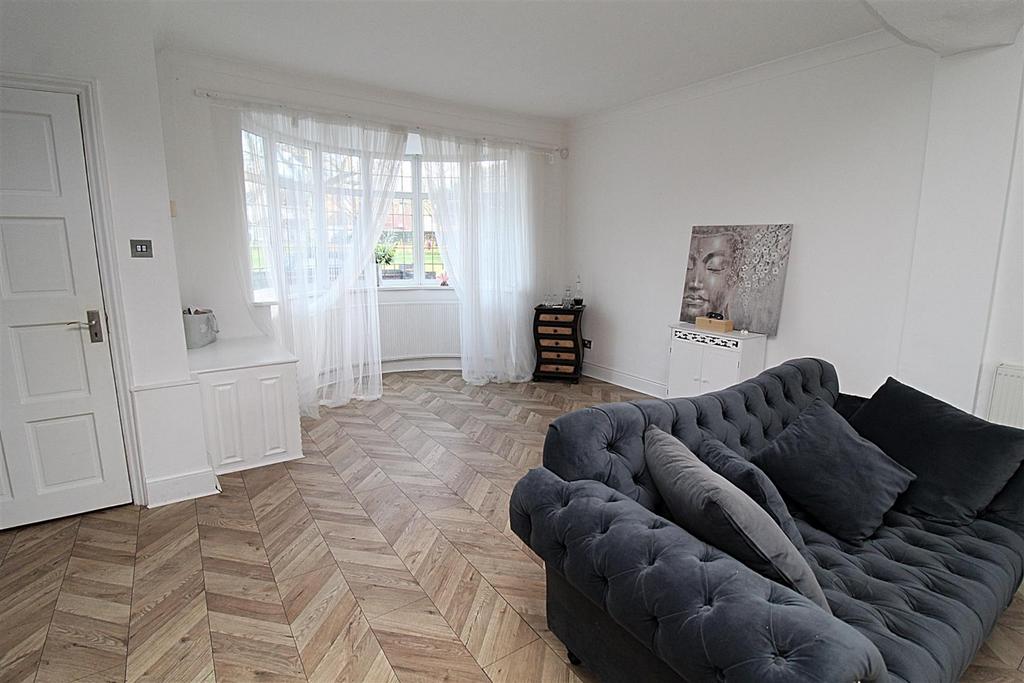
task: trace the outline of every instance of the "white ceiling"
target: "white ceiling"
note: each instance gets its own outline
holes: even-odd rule
[[[452,2],[448,1],[376,2],[329,2],[153,0],[153,18],[158,48],[172,47],[314,75],[364,83],[464,104],[518,113],[567,118],[604,109],[878,29],[882,22],[858,0],[707,0],[587,2]]]

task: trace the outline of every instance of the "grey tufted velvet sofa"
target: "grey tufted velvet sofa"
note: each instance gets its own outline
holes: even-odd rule
[[[853,682],[872,681],[954,682],[963,673],[1019,585],[1024,571],[1024,524],[983,519],[955,528],[890,511],[877,534],[860,546],[850,546],[811,525],[792,507],[809,552],[807,558],[834,612],[831,616],[801,595],[762,576],[671,522],[644,466],[642,433],[652,422],[695,450],[704,437],[715,437],[748,458],[777,436],[815,397],[822,397],[847,418],[863,399],[840,394],[835,368],[823,360],[798,358],[731,388],[694,398],[644,401],[597,406],[562,416],[551,424],[544,449],[544,467],[530,471],[516,486],[511,501],[511,527],[546,563],[548,624],[572,654],[605,681]]]

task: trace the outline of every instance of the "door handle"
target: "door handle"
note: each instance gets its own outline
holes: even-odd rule
[[[87,322],[77,321],[70,321],[65,323],[66,327],[74,327],[78,329],[88,329],[90,336],[90,342],[95,343],[103,341],[103,332],[98,309],[92,309],[87,311]]]

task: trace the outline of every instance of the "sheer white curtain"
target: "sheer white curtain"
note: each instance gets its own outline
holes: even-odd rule
[[[348,121],[333,122],[264,111],[243,111],[235,118],[237,186],[243,188],[244,224],[238,260],[254,302],[276,302],[278,309],[277,335],[298,358],[298,387],[301,413],[316,417],[320,405],[337,406],[354,399],[377,399],[382,393],[382,382],[377,293],[373,265],[373,252],[392,201],[403,155],[405,134],[401,131]]]
[[[532,318],[531,293],[533,278],[532,245],[533,233],[527,153],[523,146],[457,139],[423,133],[423,172],[438,225],[438,241],[460,303],[461,362],[463,378],[470,383],[529,381],[535,359],[531,331]]]

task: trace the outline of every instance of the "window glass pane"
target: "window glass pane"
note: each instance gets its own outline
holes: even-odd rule
[[[434,210],[429,199],[422,199],[422,219],[424,244],[423,245],[424,269],[424,280],[432,282],[447,281],[442,276],[445,272],[441,254],[437,239]]]
[[[423,164],[422,168],[423,176],[423,190],[425,194],[431,185],[430,180],[443,180],[442,186],[449,191],[455,190],[458,186],[458,182],[460,177],[460,162],[429,162]]]
[[[396,183],[396,191],[402,193],[409,193],[413,192],[413,178],[412,161],[406,160],[401,163],[401,174]]]
[[[265,141],[262,137],[248,131],[242,131],[243,172],[245,191],[245,207],[250,246],[250,254],[251,282],[255,301],[269,301],[274,299],[270,274],[269,250],[270,228],[270,218],[267,163]]]
[[[410,196],[413,191],[413,173],[411,160],[403,160],[397,168],[398,174],[394,180],[393,189],[398,196],[405,194]],[[385,186],[387,174],[395,170],[394,162],[374,158],[372,172],[374,185],[372,189],[380,192]]]
[[[316,262],[319,251],[319,241],[313,217],[313,173],[311,149],[279,141],[276,145],[276,168],[278,184],[278,199],[284,250],[284,273],[289,285],[294,286],[303,278],[310,287],[316,284]]]
[[[326,261],[328,270],[327,279],[332,282],[339,276],[344,262],[344,249],[349,248],[352,242],[356,220],[358,220],[362,199],[361,159],[356,155],[330,152],[324,152],[321,157],[324,208]]]
[[[381,237],[377,252],[378,261],[385,261],[379,263],[380,274],[382,283],[415,279],[415,232],[413,218],[413,202],[411,198],[396,196],[386,220],[385,228]]]

